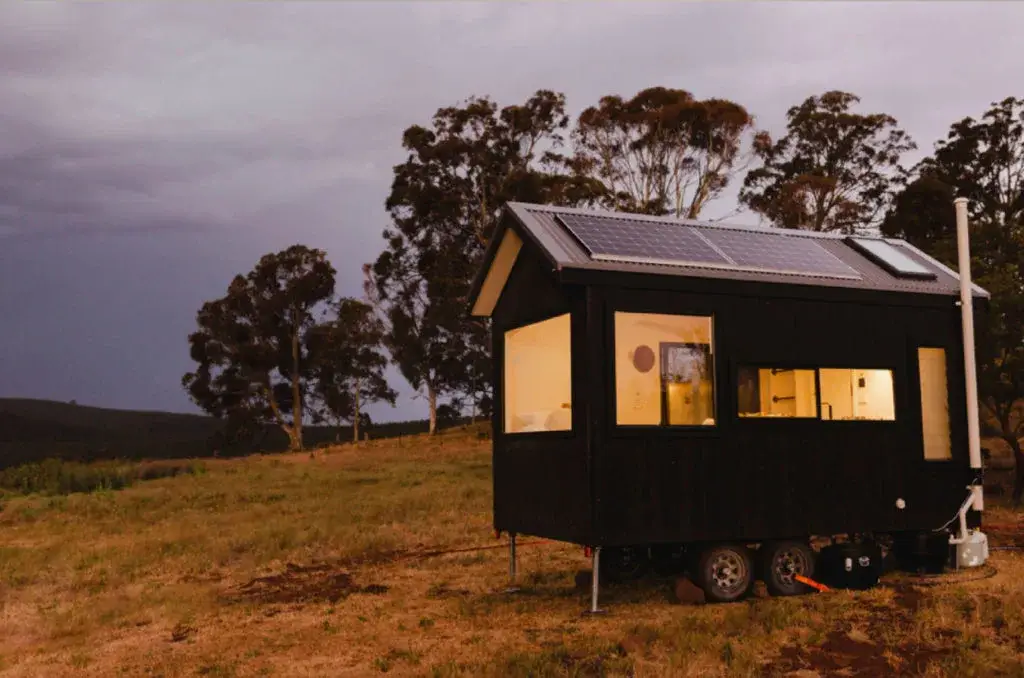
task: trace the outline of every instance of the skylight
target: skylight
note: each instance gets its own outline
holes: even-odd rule
[[[847,239],[847,243],[895,276],[904,278],[927,279],[933,279],[937,278],[936,273],[906,254],[904,249],[883,240],[852,237]]]

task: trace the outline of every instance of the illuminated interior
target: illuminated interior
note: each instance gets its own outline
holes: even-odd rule
[[[920,379],[922,426],[924,445],[924,455],[926,460],[952,460],[950,432],[945,350],[940,348],[918,348],[918,360]]]
[[[712,335],[711,317],[615,312],[616,421],[620,425],[706,426],[715,425]]]
[[[571,405],[571,363],[570,314],[565,314],[505,332],[504,375],[504,428],[506,433],[519,433],[545,431],[568,431],[572,428]]]
[[[821,368],[819,372],[822,410],[821,417],[827,420],[864,420],[887,421],[895,420],[895,409],[892,371],[884,369],[847,369]]]
[[[813,418],[817,417],[817,398],[815,369],[792,369],[740,367],[738,373],[738,391],[739,417],[760,417]]]
[[[892,371],[884,369],[840,369],[832,368],[810,369],[762,368],[741,366],[738,370],[737,396],[738,416],[746,417],[813,418],[819,417],[823,420],[858,420],[895,421],[895,408]]]

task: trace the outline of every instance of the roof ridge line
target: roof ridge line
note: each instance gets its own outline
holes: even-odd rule
[[[733,223],[719,223],[661,215],[648,215],[636,213],[618,212],[602,209],[566,207],[562,206],[510,201],[509,204],[519,206],[529,211],[537,211],[555,214],[562,213],[593,216],[623,221],[646,222],[696,228],[728,230],[752,233],[762,233],[779,236],[828,240],[840,240],[850,237],[892,241],[892,239],[881,236],[833,233],[748,225]],[[902,238],[896,241],[903,242]]]

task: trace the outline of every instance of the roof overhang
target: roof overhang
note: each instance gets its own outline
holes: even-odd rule
[[[520,251],[522,247],[523,241],[513,229],[504,227],[491,244],[496,244],[492,253],[484,259],[489,262],[482,271],[486,271],[478,286],[474,285],[472,300],[471,315],[478,317],[490,317],[507,282]]]
[[[782,298],[816,300],[827,299],[874,305],[925,306],[944,308],[959,304],[959,298],[946,294],[866,289],[849,286],[823,286],[796,277],[788,282],[768,282],[756,280],[715,279],[702,275],[685,276],[674,273],[669,267],[637,266],[631,269],[609,262],[576,263],[561,267],[558,272],[558,282],[563,285],[599,285],[635,289],[677,291],[710,295],[722,294],[764,298]],[[987,292],[974,295],[975,302],[986,309],[990,300]]]

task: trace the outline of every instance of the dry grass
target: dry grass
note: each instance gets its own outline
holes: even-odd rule
[[[667,581],[604,588],[605,617],[581,617],[588,595],[574,586],[574,573],[588,566],[579,548],[552,543],[524,545],[520,552],[521,592],[505,595],[507,555],[500,549],[429,556],[428,550],[496,544],[491,533],[489,446],[468,436],[452,436],[441,445],[341,447],[313,459],[300,455],[205,462],[205,473],[144,482],[123,491],[9,499],[0,516],[0,676],[301,676],[388,675],[484,676],[634,675],[638,676],[743,675],[989,675],[1024,676],[1024,553],[996,552],[992,559],[998,574],[986,580],[924,587],[894,578],[868,593],[841,592],[787,599],[756,599],[733,605],[683,607],[672,602]],[[992,506],[987,520],[1014,526],[1021,516]]]

